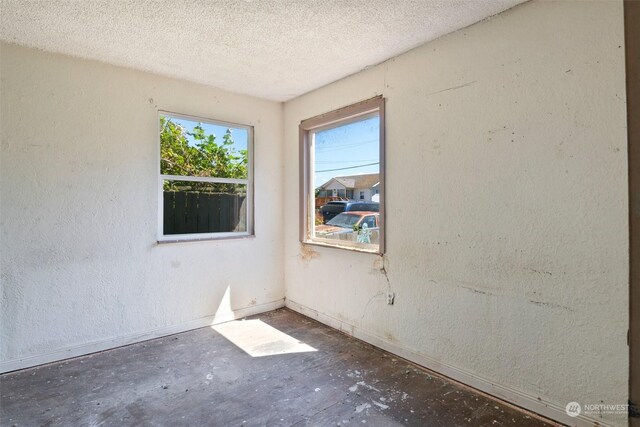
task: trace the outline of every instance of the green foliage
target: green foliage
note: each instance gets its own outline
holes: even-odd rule
[[[169,118],[161,116],[160,121],[161,131],[160,135],[161,145],[161,174],[166,175],[247,179],[248,154],[246,150],[235,150],[233,136],[229,128],[222,138],[221,143],[216,143],[216,135],[207,135],[199,122],[191,131],[175,123]],[[201,191],[212,192],[211,188],[215,187],[216,191],[232,191],[236,184],[217,184],[180,181],[164,181],[164,191]],[[189,145],[189,136],[196,144]]]

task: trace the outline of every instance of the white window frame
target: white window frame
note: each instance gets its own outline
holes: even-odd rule
[[[157,136],[157,156],[156,160],[158,181],[157,187],[158,191],[158,220],[157,237],[158,243],[164,243],[190,241],[213,240],[254,237],[254,231],[254,144],[254,130],[253,126],[172,112],[159,109],[157,116],[158,131]],[[247,170],[247,178],[243,179],[165,175],[161,174],[161,163],[160,116],[204,123],[232,128],[243,129],[247,131],[247,153],[248,157]],[[223,232],[178,234],[164,235],[164,202],[163,185],[165,180],[214,183],[237,184],[246,185],[247,191],[246,200],[247,230],[240,232]]]
[[[385,98],[381,95],[370,99],[301,121],[299,128],[299,153],[300,173],[299,238],[303,244],[308,244],[376,254],[383,254],[385,250],[385,192],[384,188],[385,172]],[[312,135],[320,131],[344,125],[379,115],[379,166],[380,182],[379,186],[380,204],[379,217],[380,229],[378,249],[374,250],[355,246],[350,246],[341,241],[312,237],[312,230],[315,219],[314,203],[315,189],[313,188],[314,154],[311,148],[313,141]]]

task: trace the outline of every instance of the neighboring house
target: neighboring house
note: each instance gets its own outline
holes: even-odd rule
[[[334,177],[318,188],[318,197],[338,197],[346,199],[369,201],[378,193],[379,179],[379,173],[368,174]],[[378,195],[373,201],[380,201]]]
[[[372,186],[372,191],[373,193],[371,199],[374,202],[380,202],[379,185],[380,183],[378,182]]]

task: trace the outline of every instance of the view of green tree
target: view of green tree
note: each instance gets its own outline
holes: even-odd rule
[[[212,134],[207,135],[199,122],[190,131],[168,118],[160,115],[161,163],[161,174],[165,175],[230,178],[246,179],[248,175],[248,150],[235,150],[231,130],[227,129],[220,143],[216,143],[216,136]],[[206,191],[212,184],[180,181],[164,181],[164,191]],[[216,188],[221,188],[225,184],[216,184]],[[188,143],[191,137],[195,144]],[[230,189],[235,185],[229,184]],[[185,189],[185,183],[189,187]]]

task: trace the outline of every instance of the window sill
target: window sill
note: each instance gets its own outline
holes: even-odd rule
[[[352,252],[364,253],[378,256],[382,256],[384,254],[378,249],[367,249],[347,246],[317,241],[302,241],[301,243],[304,245],[318,246],[321,247],[337,249],[344,250]]]
[[[174,238],[165,237],[158,239],[156,243],[159,245],[179,243],[205,242],[216,241],[233,240],[237,240],[252,239],[256,237],[255,234],[241,234],[237,235],[214,236],[200,237],[186,237],[182,236]]]

